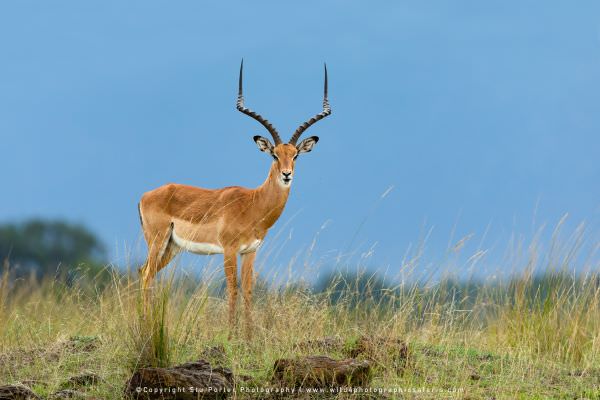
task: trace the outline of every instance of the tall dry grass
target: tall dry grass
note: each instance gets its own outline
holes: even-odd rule
[[[542,363],[586,370],[600,368],[600,275],[592,257],[587,257],[578,272],[573,269],[583,247],[577,234],[567,245],[559,245],[555,236],[547,254],[543,254],[536,242],[527,246],[527,256],[514,263],[514,273],[506,279],[487,281],[467,280],[445,277],[428,280],[390,280],[387,284],[376,274],[364,271],[351,275],[336,275],[323,290],[316,291],[307,284],[292,282],[283,285],[260,282],[254,300],[253,338],[247,341],[240,331],[228,340],[227,308],[222,279],[217,273],[201,280],[176,274],[172,266],[155,283],[149,308],[145,312],[137,274],[114,270],[111,284],[99,286],[75,280],[70,286],[49,277],[38,282],[34,277],[9,283],[7,271],[0,282],[0,352],[47,347],[58,340],[77,335],[99,337],[102,347],[97,364],[101,373],[121,383],[131,371],[142,366],[165,366],[198,358],[204,349],[213,345],[223,346],[227,355],[227,365],[239,374],[250,375],[255,382],[268,382],[274,360],[301,354],[300,342],[330,335],[351,342],[361,336],[388,336],[402,338],[413,345],[437,349],[473,349],[512,359],[511,367]],[[378,380],[389,384],[405,382],[408,378],[382,366]]]

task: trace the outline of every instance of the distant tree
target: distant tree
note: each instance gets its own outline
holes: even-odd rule
[[[106,259],[106,250],[101,241],[90,231],[82,225],[72,224],[62,221],[50,221],[39,219],[34,219],[19,223],[12,223],[0,225],[0,260],[6,260],[16,268],[16,272],[20,275],[34,271],[40,276],[47,274],[55,274],[58,266],[63,266],[67,271],[83,265],[89,269],[99,270]]]

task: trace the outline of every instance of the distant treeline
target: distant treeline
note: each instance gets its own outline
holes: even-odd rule
[[[583,292],[600,292],[600,271],[584,274],[577,274],[566,271],[542,271],[536,274],[524,271],[511,278],[489,282],[451,278],[442,279],[438,282],[408,282],[402,285],[391,280],[387,281],[377,274],[367,273],[332,273],[322,278],[311,290],[317,293],[325,294],[333,303],[361,301],[366,298],[375,303],[393,306],[407,297],[419,297],[430,300],[434,303],[450,303],[469,309],[476,308],[492,298],[498,303],[514,303],[517,299],[524,304],[534,304],[543,306],[547,300],[553,297],[565,298],[579,295]]]
[[[15,277],[20,277],[34,275],[39,278],[43,278],[47,276],[68,277],[73,276],[75,271],[84,271],[93,275],[103,270],[107,261],[106,248],[100,239],[85,226],[78,224],[74,224],[59,220],[30,219],[24,222],[0,224],[0,260],[10,266],[11,274]]]
[[[308,291],[326,296],[334,303],[346,303],[350,306],[365,299],[376,304],[396,307],[408,297],[418,297],[440,303],[452,303],[471,310],[493,298],[497,301],[513,302],[516,296],[534,301],[536,305],[557,294],[570,295],[577,293],[584,287],[588,290],[600,290],[600,277],[598,273],[585,276],[578,276],[560,271],[544,272],[538,275],[531,275],[526,272],[514,278],[493,283],[455,279],[445,279],[438,282],[414,282],[400,285],[395,281],[367,271],[362,272],[330,273],[311,285],[299,282],[274,287],[272,282],[259,278],[255,289],[257,293],[275,291]],[[110,282],[111,274],[122,275],[127,273],[121,270],[108,267],[106,247],[96,235],[84,226],[57,220],[32,219],[27,221],[0,225],[0,261],[9,266],[12,278],[33,276],[38,279],[56,278],[70,282],[77,278],[82,283],[90,283],[97,287]],[[195,278],[188,276],[177,278],[187,291],[192,292],[203,283]],[[225,284],[221,279],[210,284],[216,293],[224,294]],[[137,278],[135,270],[132,277]]]

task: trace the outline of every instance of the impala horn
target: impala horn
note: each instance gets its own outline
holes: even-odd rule
[[[236,107],[241,112],[251,117],[259,122],[269,131],[273,138],[275,145],[281,144],[282,141],[276,129],[272,126],[270,122],[255,112],[249,109],[244,107],[243,87],[242,83],[243,79],[243,59],[242,59],[240,68],[239,81],[239,89]]]
[[[290,139],[288,144],[296,145],[297,142],[302,133],[312,125],[318,121],[326,117],[331,114],[331,109],[328,100],[328,85],[327,68],[325,63],[324,70],[325,75],[324,82],[324,87],[323,110],[321,113],[317,114],[309,120],[300,125],[296,130]]]

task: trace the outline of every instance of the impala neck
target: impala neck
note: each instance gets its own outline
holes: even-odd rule
[[[278,182],[278,172],[275,163],[272,163],[268,176],[264,183],[256,189],[255,198],[255,206],[260,212],[261,218],[259,223],[268,229],[272,226],[282,213],[289,195],[290,187],[282,187]]]

